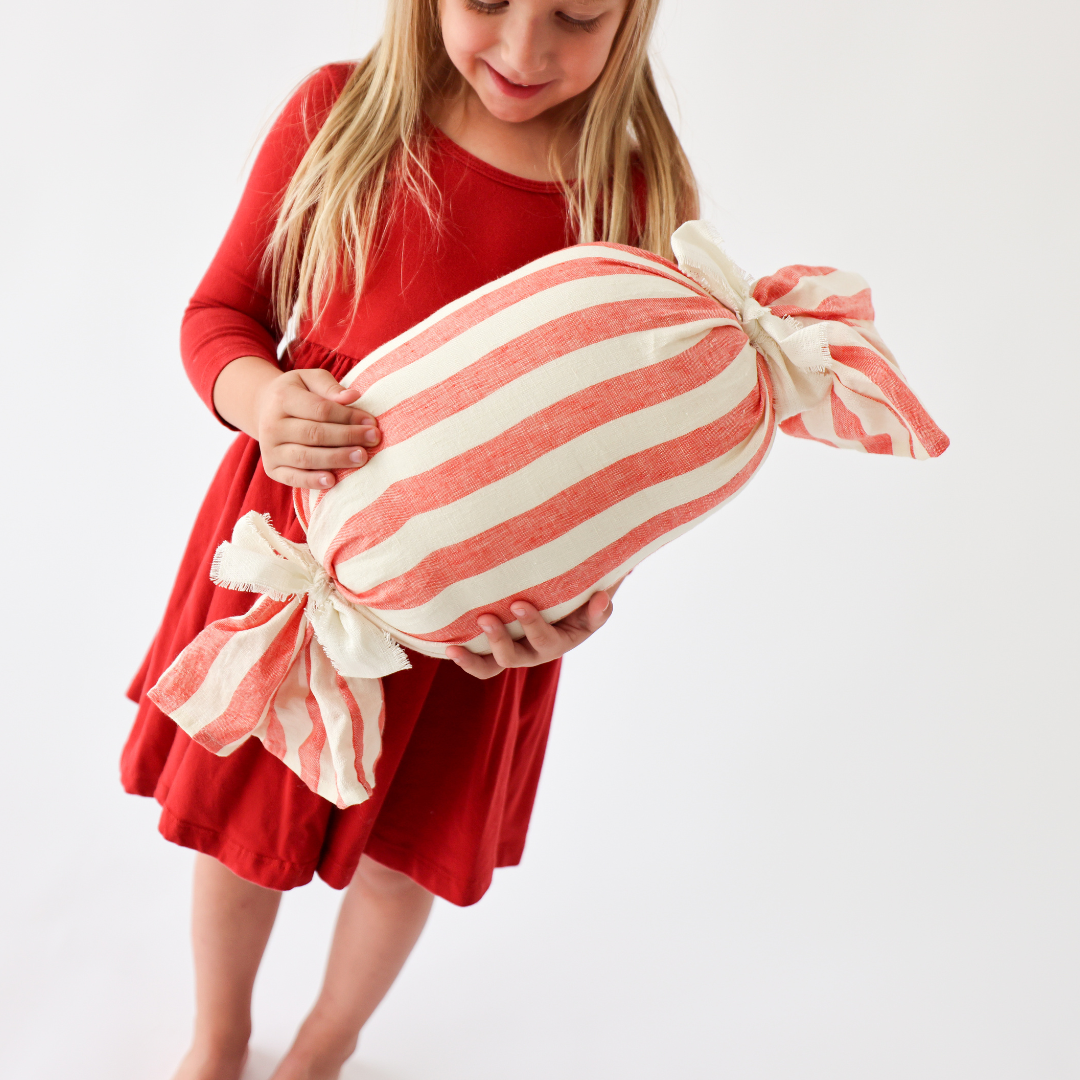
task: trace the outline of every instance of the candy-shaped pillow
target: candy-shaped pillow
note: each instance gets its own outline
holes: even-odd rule
[[[750,285],[701,222],[690,222],[672,236],[679,266],[642,250],[601,243],[579,245],[546,256],[457,300],[362,360],[342,382],[362,390],[358,404],[378,416],[384,439],[365,468],[342,472],[330,491],[295,490],[295,502],[308,544],[286,542],[260,515],[247,514],[214,560],[216,583],[263,594],[247,614],[208,626],[165,672],[149,696],[197,742],[224,755],[254,735],[320,794],[342,807],[364,801],[372,791],[383,713],[380,677],[409,665],[401,646],[439,657],[448,643],[487,651],[475,618],[492,611],[521,636],[508,605],[525,598],[555,622],[619,579],[649,554],[700,522],[739,490],[764,460],[778,425],[789,434],[872,453],[925,459],[942,453],[949,441],[922,409],[873,327],[869,289],[861,278],[824,267],[792,266]]]

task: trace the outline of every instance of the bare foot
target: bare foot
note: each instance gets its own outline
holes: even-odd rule
[[[294,1043],[273,1074],[270,1080],[338,1080],[341,1068],[355,1050],[358,1042],[356,1033],[343,1033],[324,1029],[319,1031],[309,1019],[301,1028]]]
[[[193,1046],[188,1052],[174,1075],[173,1080],[240,1080],[248,1057],[248,1052],[246,1047],[239,1051],[210,1050]]]

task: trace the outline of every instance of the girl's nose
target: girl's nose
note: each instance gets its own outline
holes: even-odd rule
[[[502,57],[507,68],[506,77],[512,81],[527,84],[543,81],[546,62],[546,34],[542,18],[522,12],[516,19],[512,17],[505,19],[502,46]]]

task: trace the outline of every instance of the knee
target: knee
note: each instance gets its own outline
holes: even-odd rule
[[[374,895],[392,898],[402,898],[413,895],[427,897],[431,894],[407,875],[380,864],[366,855],[363,855],[354,875],[353,882]]]

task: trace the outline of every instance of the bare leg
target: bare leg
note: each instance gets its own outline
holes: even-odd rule
[[[407,877],[364,856],[344,897],[337,922],[323,984],[318,998],[289,1051],[271,1080],[337,1080],[341,1066],[355,1050],[361,1029],[389,989],[419,937],[431,908],[433,895]]]
[[[238,1080],[243,1070],[251,1028],[251,998],[255,977],[278,910],[281,893],[248,882],[211,857],[199,853],[195,860],[192,933],[196,981],[196,1020],[192,1045],[173,1080]]]

